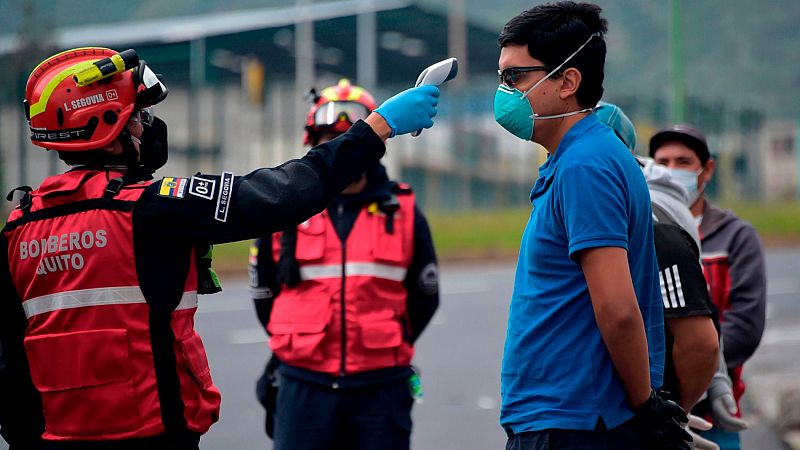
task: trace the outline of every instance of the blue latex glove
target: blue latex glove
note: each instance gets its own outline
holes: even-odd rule
[[[425,128],[430,128],[433,124],[432,118],[436,115],[440,91],[437,86],[427,85],[406,90],[388,99],[374,111],[383,117],[392,130],[391,137],[408,133]]]

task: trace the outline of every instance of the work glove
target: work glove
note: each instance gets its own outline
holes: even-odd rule
[[[711,408],[711,414],[715,424],[720,428],[726,431],[733,432],[738,432],[748,428],[748,423],[737,416],[738,412],[738,408],[732,390],[732,383],[727,374],[721,372],[717,372],[712,379],[711,383],[708,390],[708,398]]]
[[[391,137],[408,133],[425,128],[430,128],[433,124],[432,118],[437,114],[437,108],[440,91],[437,86],[427,85],[406,90],[388,99],[374,111],[385,119],[392,131]]]
[[[715,443],[696,434],[694,430],[703,431],[707,431],[712,428],[712,424],[700,417],[690,414],[688,417],[687,431],[692,438],[692,440],[690,444],[692,449],[701,450],[720,450],[720,447]]]
[[[643,447],[648,450],[691,450],[692,438],[684,428],[688,421],[686,414],[682,408],[675,402],[663,398],[653,390],[649,398],[643,405],[636,409],[635,413],[640,425]]]
[[[198,244],[195,249],[195,260],[197,275],[197,294],[201,295],[214,294],[222,291],[222,287],[218,277],[212,267],[213,245],[202,245]]]

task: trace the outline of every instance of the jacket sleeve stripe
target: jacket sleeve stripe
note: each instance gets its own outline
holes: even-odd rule
[[[659,278],[662,297],[663,304],[665,309],[670,308],[668,291],[667,290],[667,284],[666,286],[664,271],[659,272]]]

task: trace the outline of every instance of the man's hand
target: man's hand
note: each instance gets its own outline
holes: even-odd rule
[[[691,450],[692,437],[684,428],[688,422],[688,418],[682,408],[674,402],[661,397],[653,390],[650,396],[643,405],[637,408],[635,412],[641,428],[641,434],[644,448],[651,450]]]
[[[737,432],[744,430],[748,427],[748,423],[737,416],[738,410],[731,387],[731,383],[729,379],[724,379],[715,375],[709,388],[708,393],[712,416],[718,427],[726,431]]]
[[[698,450],[720,450],[720,447],[715,443],[696,434],[693,430],[703,431],[707,431],[712,428],[712,424],[700,417],[690,414],[688,418],[687,430],[691,437],[692,437],[691,448]]]
[[[432,119],[437,113],[438,100],[440,93],[439,88],[435,86],[422,86],[406,90],[388,99],[375,110],[368,118],[367,122],[379,136],[383,138],[392,137],[431,127],[433,123]],[[392,131],[388,136],[384,136],[372,123],[377,122],[378,128],[384,128],[374,116],[379,115]]]

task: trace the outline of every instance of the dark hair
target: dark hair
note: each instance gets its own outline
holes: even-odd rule
[[[499,35],[498,42],[501,48],[511,44],[528,46],[528,52],[534,58],[541,61],[545,66],[555,68],[564,61],[593,35],[597,35],[553,76],[560,76],[564,69],[574,67],[581,73],[582,79],[576,94],[577,102],[584,107],[594,107],[602,97],[606,48],[603,36],[607,31],[607,21],[601,15],[602,10],[599,6],[588,3],[576,3],[572,1],[561,1],[536,6],[521,13],[509,21]]]

